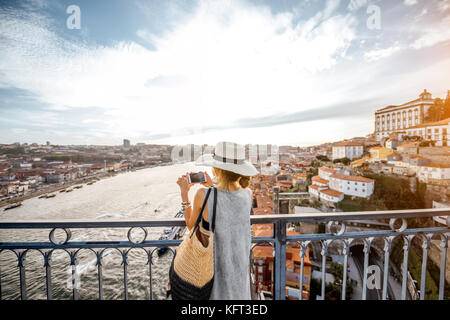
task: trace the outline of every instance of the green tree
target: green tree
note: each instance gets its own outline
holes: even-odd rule
[[[446,113],[444,101],[440,98],[436,98],[433,105],[429,108],[427,113],[425,116],[425,122],[434,122],[438,121],[443,120]],[[446,103],[448,99],[447,97],[446,101]]]

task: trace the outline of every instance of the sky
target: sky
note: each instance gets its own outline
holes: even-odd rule
[[[117,145],[127,138],[133,143],[184,144],[214,144],[219,141],[304,146],[320,144],[374,133],[374,110],[390,105],[398,105],[417,98],[425,88],[436,97],[445,98],[450,87],[450,0],[277,0],[175,0],[171,1],[133,0],[69,0],[0,0],[0,143],[28,142],[85,145]],[[73,4],[79,8],[79,15],[71,9]]]

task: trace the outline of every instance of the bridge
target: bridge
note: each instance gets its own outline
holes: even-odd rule
[[[363,284],[361,300],[367,299],[367,278],[370,252],[375,241],[383,241],[384,264],[383,283],[381,298],[386,300],[388,289],[388,280],[391,246],[394,239],[399,238],[404,239],[403,254],[402,299],[407,299],[408,256],[412,239],[416,237],[422,240],[423,256],[421,271],[420,300],[425,300],[425,292],[428,255],[431,240],[440,239],[441,255],[439,293],[439,300],[444,299],[448,241],[450,233],[449,219],[446,226],[419,228],[408,228],[408,218],[428,218],[450,215],[450,208],[364,212],[285,214],[251,216],[251,224],[274,224],[274,232],[272,237],[252,237],[253,244],[270,243],[274,249],[274,268],[273,272],[274,290],[274,299],[285,300],[286,274],[286,246],[293,241],[299,243],[301,261],[299,283],[299,288],[303,288],[303,271],[305,254],[308,246],[313,243],[320,246],[322,259],[322,275],[321,298],[325,298],[325,289],[326,259],[330,245],[338,241],[343,245],[344,265],[346,265],[352,244],[359,243],[363,245]],[[95,254],[98,273],[98,299],[103,299],[103,261],[105,249],[115,249],[120,253],[122,260],[123,285],[124,299],[128,299],[128,255],[134,250],[144,250],[149,270],[148,289],[152,300],[152,266],[155,252],[158,248],[168,246],[170,251],[180,244],[181,240],[156,240],[148,239],[148,229],[162,227],[185,226],[184,218],[168,219],[136,220],[86,220],[34,221],[4,220],[0,221],[1,238],[0,247],[0,258],[5,251],[13,252],[15,258],[7,261],[15,268],[19,278],[20,299],[27,300],[27,271],[26,266],[27,254],[32,251],[39,252],[43,257],[45,273],[46,299],[52,299],[52,255],[55,250],[64,250],[68,255],[67,265],[72,266],[72,282],[75,283],[77,278],[76,269],[79,255],[87,250]],[[91,239],[80,241],[71,237],[82,229],[98,230],[105,229],[121,229],[126,240],[119,241]],[[300,222],[325,223],[328,229],[328,233],[317,234],[287,235],[287,224]],[[347,232],[346,223],[350,221],[377,221],[387,219],[391,222],[389,230],[377,230],[353,232]],[[10,240],[18,229],[33,231],[39,229],[47,233],[48,241],[19,242]],[[342,287],[342,299],[346,299],[347,268],[344,268]],[[72,299],[79,299],[78,288],[74,285],[72,291]],[[4,275],[0,274],[0,299],[2,295],[1,279]],[[64,235],[62,239],[58,239],[57,234]],[[137,240],[136,232],[141,234]],[[402,223],[400,227],[396,226],[398,222]]]

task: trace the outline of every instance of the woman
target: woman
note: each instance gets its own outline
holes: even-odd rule
[[[251,192],[248,188],[249,184],[249,177],[259,173],[252,164],[245,160],[245,150],[243,146],[235,143],[219,142],[216,146],[215,153],[201,156],[196,162],[197,165],[206,166],[211,166],[216,180],[215,186],[217,190],[217,206],[214,235],[214,282],[210,299],[219,300],[228,300],[232,299],[243,300],[251,299],[250,287],[249,262],[251,243],[251,227],[250,223],[251,199]],[[189,198],[189,190],[192,185],[188,183],[187,174],[179,178],[177,183],[180,187],[182,203],[184,207],[184,215],[188,229],[192,229],[199,215],[206,193],[204,188],[199,189],[195,194],[192,207]],[[212,219],[212,211],[214,198],[211,193],[203,214],[203,219],[207,222],[203,225],[204,229],[209,229],[209,223]],[[205,171],[207,180],[202,186],[209,187],[213,185],[212,180]]]

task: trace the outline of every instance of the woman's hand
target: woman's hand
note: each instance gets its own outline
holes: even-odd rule
[[[213,186],[214,183],[213,182],[211,178],[206,171],[204,173],[207,181],[205,183],[201,183],[201,185],[206,187],[208,188],[212,186]]]
[[[193,184],[189,184],[188,177],[188,173],[184,174],[186,175],[182,175],[179,179],[178,177],[177,184],[179,185],[182,199],[182,201],[187,202],[188,202],[188,195],[189,191]]]

